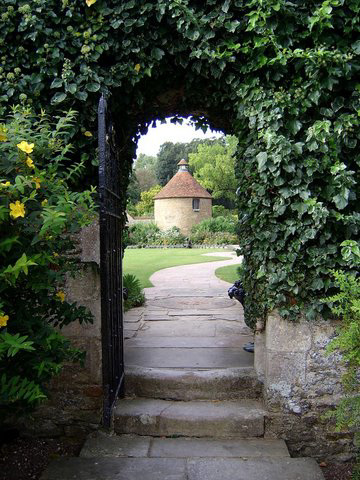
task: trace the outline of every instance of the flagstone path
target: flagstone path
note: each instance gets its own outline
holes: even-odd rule
[[[264,438],[264,421],[266,413],[262,403],[262,387],[253,368],[253,355],[244,351],[241,347],[252,339],[251,330],[244,324],[242,305],[226,296],[229,284],[218,279],[213,272],[221,266],[240,263],[241,259],[228,252],[229,260],[169,268],[156,272],[151,278],[154,287],[146,289],[146,306],[125,313],[125,334],[126,398],[119,400],[114,413],[114,428],[112,433],[99,431],[90,435],[83,448],[79,458],[60,459],[53,462],[43,475],[43,480],[323,480],[323,476],[314,459],[290,459],[285,441]]]

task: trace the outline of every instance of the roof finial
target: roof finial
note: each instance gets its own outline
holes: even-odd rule
[[[189,171],[188,169],[189,163],[184,159],[183,159],[177,164],[179,168],[178,171],[181,172],[185,171]]]

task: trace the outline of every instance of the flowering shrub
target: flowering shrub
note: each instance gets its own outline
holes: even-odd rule
[[[76,258],[70,254],[73,247],[71,235],[90,222],[94,214],[93,190],[79,193],[71,190],[70,185],[82,169],[82,163],[66,168],[67,155],[71,150],[69,131],[74,122],[75,112],[71,111],[58,118],[53,125],[44,113],[37,117],[31,111],[15,107],[8,121],[0,126],[0,351],[0,420],[12,413],[22,412],[34,406],[46,396],[46,383],[60,371],[64,361],[82,360],[83,353],[71,347],[69,341],[62,336],[59,329],[73,321],[88,322],[92,320],[91,314],[83,308],[67,302],[63,287],[66,273],[75,271]]]

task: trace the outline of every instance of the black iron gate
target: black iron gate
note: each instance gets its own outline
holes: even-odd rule
[[[103,425],[108,428],[111,422],[112,410],[117,397],[122,393],[124,382],[123,316],[122,277],[122,213],[120,164],[116,133],[105,97],[103,95],[99,101],[98,116],[99,163],[100,228],[100,252],[101,286],[102,355],[104,400],[103,413]]]

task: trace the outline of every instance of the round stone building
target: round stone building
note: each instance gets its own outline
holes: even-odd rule
[[[185,236],[189,234],[192,226],[197,224],[203,220],[212,216],[212,197],[209,192],[200,185],[189,172],[188,168],[188,164],[185,160],[181,160],[178,164],[179,170],[155,197],[154,208],[155,222],[161,230],[166,230],[176,225]]]

